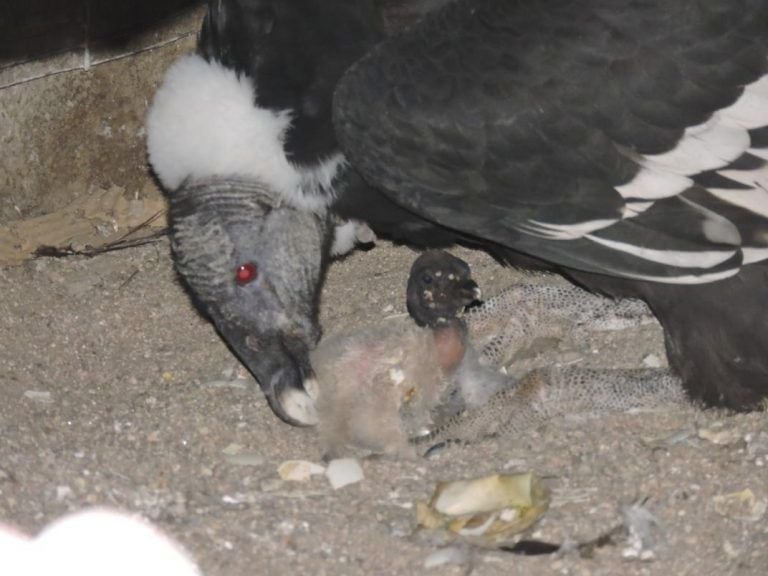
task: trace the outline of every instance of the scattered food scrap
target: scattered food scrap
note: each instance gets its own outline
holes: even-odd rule
[[[310,480],[313,475],[319,475],[326,472],[326,468],[319,464],[303,460],[289,460],[282,463],[278,468],[278,473],[283,480],[298,482],[306,482]]]
[[[416,509],[418,525],[429,530],[443,530],[470,543],[487,547],[509,546],[515,543],[515,537],[535,523],[548,508],[549,499],[545,489],[533,472],[518,474],[496,474],[474,479],[439,483],[429,503],[417,502]]]

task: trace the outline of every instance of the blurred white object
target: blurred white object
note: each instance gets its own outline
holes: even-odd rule
[[[51,523],[36,537],[32,538],[8,526],[0,524],[0,573],[4,576],[70,576],[137,576],[151,574],[167,576],[202,576],[202,573],[182,547],[147,521],[138,516],[112,510],[96,508],[68,515]]]
[[[353,458],[332,459],[326,468],[325,473],[333,489],[337,490],[351,484],[361,482],[364,478],[364,473],[358,461]]]

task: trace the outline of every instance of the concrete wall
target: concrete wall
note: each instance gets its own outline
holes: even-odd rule
[[[201,6],[172,11],[159,21],[143,16],[126,27],[126,3],[95,2],[106,7],[115,6],[113,29],[109,27],[108,11],[93,19],[102,23],[72,45],[82,5],[89,0],[65,0],[64,4],[75,12],[58,13],[58,20],[49,14],[47,26],[18,26],[17,34],[43,30],[51,35],[51,43],[31,42],[26,49],[10,47],[7,34],[0,45],[0,223],[51,212],[96,189],[121,188],[128,199],[159,194],[146,163],[143,123],[148,105],[165,69],[180,54],[193,50],[202,15]],[[0,2],[0,30],[8,31],[10,10],[7,3]],[[40,11],[49,0],[30,0],[29,14]],[[47,49],[47,55],[24,56],[34,52],[35,46]],[[190,0],[168,0],[175,9]],[[149,5],[148,0],[134,0],[128,4]],[[149,10],[150,17],[158,14]]]

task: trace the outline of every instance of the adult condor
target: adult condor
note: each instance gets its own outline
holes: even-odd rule
[[[330,255],[348,248],[368,225],[377,234],[420,246],[443,246],[459,241],[483,248],[507,263],[555,270],[594,292],[645,299],[664,327],[670,364],[694,399],[739,410],[757,408],[768,392],[768,0],[425,0],[421,2],[357,0],[210,0],[196,55],[184,57],[170,68],[147,117],[149,158],[170,199],[173,249],[180,274],[229,345],[254,374],[276,414],[292,424],[313,424],[316,415],[307,389],[313,373],[307,355],[319,337],[316,299]]]

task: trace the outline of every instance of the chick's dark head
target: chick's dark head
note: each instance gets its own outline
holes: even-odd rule
[[[409,313],[419,326],[437,327],[450,321],[460,315],[465,307],[480,298],[480,290],[472,278],[469,265],[462,260],[442,250],[431,250],[424,253],[413,262],[407,285],[407,305]]]

